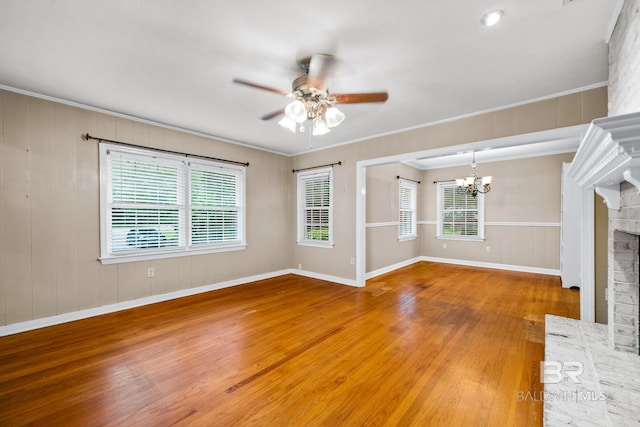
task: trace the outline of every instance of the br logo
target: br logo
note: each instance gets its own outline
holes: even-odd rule
[[[584,366],[582,362],[573,361],[569,362],[563,362],[541,361],[540,364],[540,374],[541,382],[547,384],[557,384],[562,382],[565,377],[577,384],[581,383],[579,376],[584,372]]]

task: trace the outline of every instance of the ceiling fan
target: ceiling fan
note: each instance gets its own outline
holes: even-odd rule
[[[292,92],[287,92],[240,79],[234,78],[232,82],[286,96],[294,100],[284,108],[261,117],[262,120],[271,120],[281,115],[285,116],[277,123],[293,132],[299,131],[304,132],[303,121],[312,120],[312,135],[321,135],[329,132],[331,127],[339,125],[344,119],[345,115],[333,105],[340,104],[346,104],[384,102],[388,99],[388,92],[331,94],[326,87],[328,78],[333,74],[337,61],[334,55],[326,54],[315,54],[298,61],[298,65],[303,73],[292,82]]]

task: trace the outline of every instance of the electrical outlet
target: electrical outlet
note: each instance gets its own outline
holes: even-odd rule
[[[490,246],[486,246],[486,252],[491,252],[491,247]]]
[[[298,270],[302,270],[302,264],[298,264]]]
[[[443,243],[442,247],[444,248],[442,249],[447,249],[447,244],[445,243]]]
[[[356,258],[352,257],[350,259],[350,264],[353,265],[355,264],[355,259]]]
[[[155,269],[152,267],[150,267],[148,268],[147,277],[151,278],[154,277],[155,273]]]

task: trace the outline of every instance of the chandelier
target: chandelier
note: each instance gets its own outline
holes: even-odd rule
[[[492,176],[479,177],[476,171],[475,152],[473,152],[473,157],[471,165],[472,169],[472,174],[464,178],[456,179],[457,191],[462,194],[466,194],[475,198],[479,193],[483,194],[489,192],[491,188]]]
[[[322,135],[330,132],[330,128],[338,126],[345,118],[344,113],[332,105],[337,100],[329,95],[328,91],[319,90],[313,87],[307,87],[306,83],[298,87],[291,95],[295,100],[286,106],[284,111],[285,115],[277,124],[295,133],[296,131],[305,132],[304,122],[310,119],[312,128],[312,135]]]

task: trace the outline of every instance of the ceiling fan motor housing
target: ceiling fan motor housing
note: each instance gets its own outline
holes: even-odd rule
[[[329,96],[328,91],[319,90],[318,88],[308,86],[308,75],[305,74],[298,77],[292,82],[292,97],[303,102],[307,111],[307,119],[314,119],[322,115],[333,102],[333,99]]]

